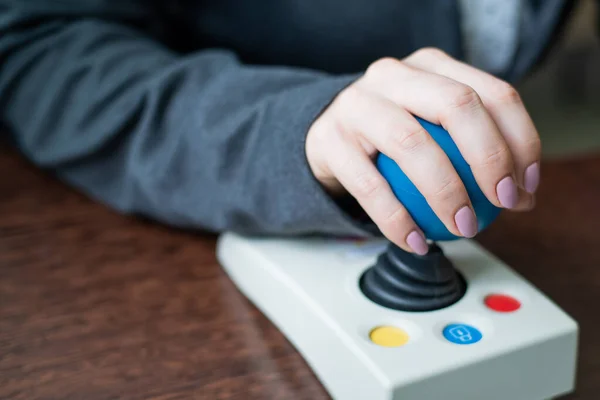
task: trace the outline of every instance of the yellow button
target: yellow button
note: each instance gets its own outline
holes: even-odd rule
[[[407,333],[403,330],[399,328],[391,326],[381,326],[373,329],[370,333],[370,338],[372,342],[380,346],[387,347],[399,347],[405,345],[409,341],[409,337]]]

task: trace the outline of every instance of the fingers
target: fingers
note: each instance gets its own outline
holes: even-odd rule
[[[380,96],[367,92],[356,90],[341,106],[341,113],[345,131],[354,132],[371,143],[381,152],[393,159],[426,199],[429,205],[450,232],[458,236],[473,237],[477,232],[477,223],[469,197],[462,181],[444,152],[410,113],[398,107],[392,102]]]
[[[402,206],[383,177],[379,173],[368,156],[355,142],[341,138],[334,144],[335,153],[330,157],[329,168],[340,182],[357,201],[386,237],[404,250],[422,255],[428,253],[428,245],[421,230],[417,226],[406,209]]]
[[[403,60],[383,59],[373,64],[361,78],[342,92],[311,128],[307,140],[307,158],[316,177],[334,191],[344,189],[355,198],[388,239],[408,251],[424,254],[428,248],[422,232],[396,197],[389,185],[376,168],[371,157],[379,151],[393,159],[425,198],[434,212],[450,232],[458,236],[473,237],[477,232],[477,221],[465,187],[445,153],[416,119],[415,115],[443,127],[449,132],[472,171],[479,186],[488,199],[496,206],[521,211],[530,210],[535,204],[534,193],[539,182],[539,163],[541,148],[537,132],[516,91],[507,84],[486,73],[454,60],[440,51],[422,50]],[[315,137],[325,137],[317,146]]]
[[[529,193],[535,193],[540,179],[539,163],[541,156],[541,144],[539,135],[530,116],[517,91],[509,84],[485,72],[458,61],[440,51],[429,50],[414,53],[404,61],[409,65],[433,73],[439,74],[468,85],[477,92],[486,108],[498,127],[508,146],[513,157],[517,184],[523,188]]]
[[[374,74],[375,78],[368,82],[370,88],[392,101],[398,106],[433,123],[441,124],[450,134],[460,150],[462,155],[470,166],[478,184],[488,199],[498,207],[515,208],[518,202],[518,195],[511,151],[494,120],[486,109],[480,97],[473,88],[449,78],[405,65],[401,63],[387,60],[379,66],[381,70]],[[381,76],[387,77],[386,81],[376,81]]]

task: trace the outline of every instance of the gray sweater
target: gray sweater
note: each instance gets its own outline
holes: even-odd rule
[[[369,220],[353,213],[355,203],[333,201],[321,188],[306,165],[304,139],[312,122],[342,89],[354,81],[369,64],[381,56],[403,57],[423,46],[435,46],[458,58],[464,58],[458,3],[447,0],[264,0],[256,3],[240,0],[0,0],[0,118],[14,144],[28,159],[94,199],[124,213],[141,215],[174,226],[217,232],[228,230],[256,234],[298,235],[302,234],[371,235],[378,231]],[[549,43],[571,3],[561,0],[531,1],[536,23],[525,27],[512,63],[498,75],[510,81],[518,80],[534,65]]]

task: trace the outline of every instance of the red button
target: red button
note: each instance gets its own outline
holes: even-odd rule
[[[485,303],[487,307],[495,311],[500,312],[512,312],[517,310],[521,307],[521,303],[516,299],[510,296],[498,294],[488,295],[485,299]]]

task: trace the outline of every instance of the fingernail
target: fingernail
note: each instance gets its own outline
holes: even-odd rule
[[[516,207],[518,200],[518,193],[517,188],[512,177],[511,176],[507,176],[500,181],[497,185],[497,195],[502,206],[509,209]]]
[[[539,164],[536,162],[528,167],[525,172],[524,182],[525,190],[532,194],[536,191],[540,181],[540,171]]]
[[[407,237],[406,241],[413,251],[419,255],[425,255],[429,252],[429,247],[424,237],[420,233],[416,231],[412,231]]]
[[[474,237],[477,233],[477,223],[476,218],[473,212],[470,207],[466,206],[458,211],[455,215],[455,221],[459,231],[463,236],[469,238]]]

